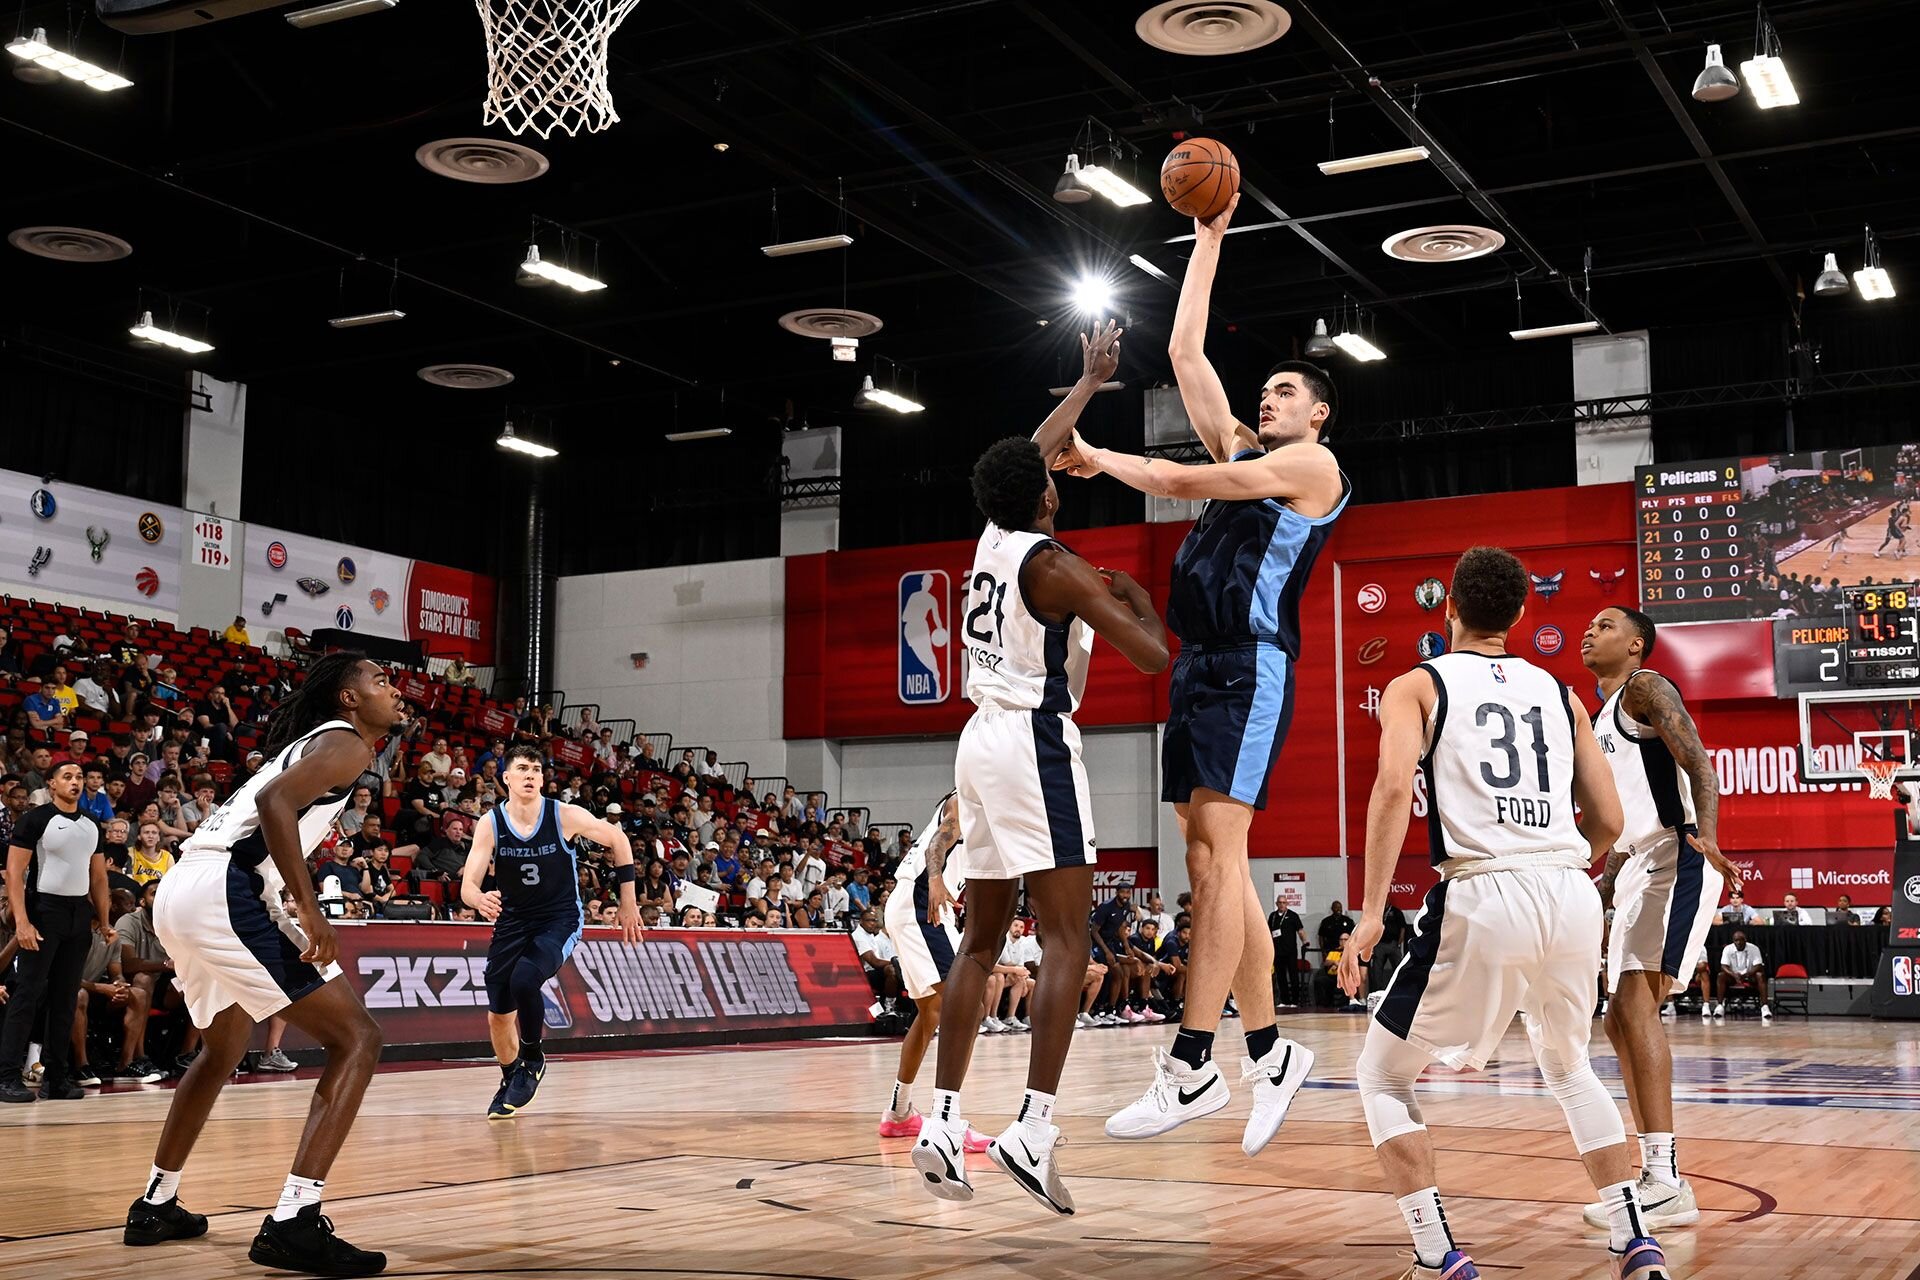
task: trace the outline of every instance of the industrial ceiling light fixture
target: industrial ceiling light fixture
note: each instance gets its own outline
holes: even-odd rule
[[[1813,291],[1816,296],[1840,296],[1848,294],[1850,289],[1846,273],[1837,265],[1837,254],[1830,252],[1824,255],[1824,265],[1813,286]]]
[[[1765,12],[1764,5],[1759,5],[1756,14],[1755,54],[1752,58],[1741,64],[1741,72],[1759,107],[1765,109],[1795,105],[1800,101],[1785,64],[1779,36]]]
[[[1078,153],[1069,153],[1062,173],[1056,182],[1052,199],[1061,204],[1082,204],[1092,199],[1094,193],[1079,181],[1080,163]]]
[[[1056,183],[1053,198],[1060,203],[1081,203],[1095,193],[1121,207],[1133,207],[1149,203],[1150,197],[1136,186],[1129,176],[1137,176],[1139,151],[1095,118],[1089,116],[1077,134],[1064,171]],[[1082,164],[1079,158],[1084,155],[1089,163]]]
[[[599,240],[552,220],[534,214],[526,257],[520,267],[522,281],[535,280],[555,283],[580,293],[599,291],[609,287],[598,276]],[[539,246],[542,226],[551,228],[550,238],[558,241],[562,262],[544,260]],[[591,273],[577,268],[592,266]]]
[[[1320,171],[1328,176],[1411,163],[1423,162],[1431,158],[1428,147],[1417,145],[1363,154],[1350,157],[1338,157],[1335,142],[1334,104],[1330,98],[1328,117],[1328,148],[1330,159],[1317,165]]]
[[[342,313],[329,319],[327,324],[336,329],[363,327],[405,319],[406,312],[397,307],[398,272],[397,260],[393,265],[384,308],[353,312],[348,311],[346,303],[346,286],[347,268],[343,267],[340,272],[338,287],[338,299]]]
[[[109,92],[131,87],[132,81],[99,65],[56,50],[49,44],[45,28],[35,27],[30,36],[15,38],[5,46],[14,57],[44,70],[81,83],[98,91]],[[51,78],[35,76],[30,78],[38,80]]]
[[[142,287],[137,292],[136,302],[138,319],[128,332],[138,341],[194,355],[209,353],[215,349],[211,343],[189,335],[182,330],[179,313],[183,306],[191,306],[161,291]],[[206,308],[198,307],[202,314],[201,330],[206,333],[206,319],[210,314]],[[155,299],[158,303],[164,323],[156,321]]]
[[[1692,90],[1692,97],[1699,102],[1719,102],[1735,97],[1739,92],[1739,82],[1723,61],[1721,46],[1717,44],[1708,44],[1704,67],[1695,80]]]
[[[1570,336],[1600,331],[1605,327],[1590,307],[1592,250],[1589,246],[1583,257],[1582,292],[1575,295],[1571,281],[1566,281],[1568,294],[1585,315],[1583,320],[1530,327],[1525,325],[1521,280],[1515,276],[1516,327],[1510,331],[1510,337],[1517,341],[1535,340],[1561,336]]]
[[[1346,320],[1347,302],[1343,301],[1340,330],[1331,340],[1333,345],[1356,361],[1366,363],[1386,360],[1386,352],[1366,337],[1362,331],[1365,319],[1364,311],[1356,306],[1354,310],[1354,323],[1350,326]]]
[[[1869,225],[1864,231],[1865,246],[1862,268],[1854,273],[1853,282],[1863,301],[1872,301],[1895,297],[1895,288],[1888,273],[1880,265],[1878,245]]]
[[[924,404],[901,393],[900,388],[904,380],[903,374],[910,371],[895,361],[877,356],[875,363],[876,371],[883,363],[889,368],[888,387],[876,386],[874,375],[870,374],[863,378],[861,393],[862,400],[902,414],[924,412]],[[917,374],[914,379],[914,389],[917,394]]]
[[[701,428],[682,429],[680,425],[679,404],[679,393],[675,391],[673,401],[673,429],[663,436],[667,442],[682,443],[729,437],[732,433],[731,427],[723,425]],[[721,411],[724,415],[725,396],[724,387],[721,392]]]
[[[397,7],[398,0],[333,0],[329,2],[297,10],[284,15],[288,24],[298,29],[306,29]]]
[[[1313,331],[1303,350],[1303,354],[1309,359],[1320,359],[1329,356],[1337,349],[1329,334],[1327,320],[1323,317],[1315,320]]]
[[[501,434],[495,439],[496,447],[502,450],[541,460],[549,459],[558,456],[557,448],[518,436],[513,420],[509,416],[505,421]]]
[[[798,240],[781,241],[778,214],[778,193],[776,189],[772,199],[772,242],[761,247],[762,254],[769,257],[783,257],[849,247],[854,243],[853,237],[845,232],[846,221],[843,189],[840,207],[840,230],[833,234]]]

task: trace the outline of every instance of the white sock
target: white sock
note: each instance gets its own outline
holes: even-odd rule
[[[144,1198],[148,1203],[158,1205],[163,1204],[176,1195],[182,1171],[166,1171],[156,1164],[152,1166],[149,1182]]]
[[[278,1202],[271,1215],[274,1221],[291,1221],[305,1207],[320,1203],[324,1181],[304,1178],[290,1174],[287,1178]]]
[[[1435,1187],[1429,1187],[1397,1199],[1398,1204],[1412,1237],[1418,1262],[1422,1267],[1437,1268],[1455,1246]]]
[[[902,1116],[908,1113],[913,1085],[912,1082],[895,1080],[892,1095],[888,1110],[889,1115]]]
[[[1676,1188],[1681,1184],[1677,1169],[1677,1146],[1674,1133],[1642,1133],[1639,1138],[1643,1169],[1655,1179],[1665,1185]]]
[[[963,1119],[960,1107],[959,1092],[936,1088],[933,1092],[932,1110],[928,1118],[938,1124],[949,1126],[957,1125]]]
[[[1030,1088],[1025,1091],[1018,1119],[1024,1130],[1035,1139],[1043,1139],[1050,1125],[1050,1118],[1053,1112],[1056,1095],[1037,1091]]]
[[[1630,1180],[1599,1188],[1599,1198],[1607,1213],[1610,1230],[1610,1249],[1617,1254],[1624,1253],[1631,1240],[1651,1235],[1645,1224],[1644,1216],[1637,1194],[1636,1184]]]

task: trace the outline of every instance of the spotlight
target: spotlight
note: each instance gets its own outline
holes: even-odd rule
[[[132,81],[92,63],[55,50],[47,41],[45,28],[34,28],[30,37],[17,37],[6,45],[7,50],[16,57],[102,92],[112,91],[132,86]]]
[[[1327,322],[1323,317],[1315,320],[1313,332],[1302,351],[1307,358],[1319,359],[1331,355],[1337,348],[1329,335]]]
[[[203,354],[214,350],[212,344],[176,333],[156,325],[151,311],[142,311],[137,324],[128,330],[133,336],[144,341],[178,350],[190,354]]]
[[[1065,167],[1054,189],[1053,197],[1056,202],[1067,204],[1077,204],[1086,202],[1092,199],[1092,191],[1079,182],[1080,167],[1078,155],[1069,153]]]
[[[924,405],[890,390],[875,388],[871,374],[863,379],[861,391],[862,397],[867,401],[903,414],[920,412],[924,410]]]
[[[601,281],[565,267],[542,260],[537,243],[529,245],[527,256],[521,267],[523,273],[557,283],[582,293],[605,289],[607,285]]]
[[[1077,170],[1079,182],[1120,207],[1129,207],[1149,203],[1150,197],[1109,169],[1096,165],[1088,165]]]
[[[1385,360],[1387,354],[1358,332],[1346,331],[1332,338],[1333,344],[1352,358],[1363,363]]]
[[[558,450],[550,446],[521,438],[516,435],[514,426],[510,420],[505,423],[502,433],[496,440],[496,446],[502,450],[514,452],[538,459],[549,459],[557,456]]]
[[[1329,176],[1377,168],[1424,161],[1430,157],[1429,149],[1421,145],[1322,162],[1317,166],[1322,173]]]
[[[1104,316],[1111,312],[1113,301],[1112,289],[1107,282],[1093,277],[1086,277],[1076,283],[1072,292],[1072,305],[1080,312],[1096,316]]]
[[[1732,98],[1739,93],[1738,81],[1724,63],[1720,44],[1709,44],[1704,65],[1693,86],[1692,95],[1695,100],[1703,102],[1718,102]]]
[[[1837,266],[1837,255],[1833,253],[1826,253],[1823,269],[1817,278],[1813,287],[1814,294],[1818,296],[1839,296],[1849,293],[1849,286],[1846,274]]]

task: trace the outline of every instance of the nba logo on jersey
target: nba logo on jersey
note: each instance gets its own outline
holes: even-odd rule
[[[1497,662],[1490,664],[1490,672],[1496,683],[1503,684],[1507,684],[1507,677],[1501,664]]]
[[[1914,988],[1912,971],[1913,961],[1909,956],[1902,955],[1893,957],[1891,971],[1893,994],[1900,996],[1914,995]]]
[[[905,573],[898,582],[898,697],[908,705],[944,703],[950,692],[952,661],[949,610],[952,595],[949,575],[940,569]]]
[[[564,997],[557,975],[542,986],[543,1021],[546,1028],[552,1030],[563,1030],[573,1027],[573,1019]]]

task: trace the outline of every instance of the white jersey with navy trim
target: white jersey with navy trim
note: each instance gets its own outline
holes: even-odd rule
[[[1644,669],[1632,673],[1603,705],[1593,722],[1597,739],[1613,774],[1624,815],[1624,829],[1617,847],[1641,853],[1661,839],[1695,823],[1695,809],[1691,781],[1656,730],[1624,713],[1621,700],[1632,681],[1651,672]]]
[[[271,865],[264,835],[259,827],[258,798],[264,787],[303,755],[308,743],[323,733],[340,730],[356,732],[344,718],[326,722],[304,734],[277,753],[231,797],[180,844],[181,862],[200,857],[229,857],[247,867],[257,868]],[[302,855],[315,849],[352,796],[353,784],[322,796],[299,811],[298,825]]]
[[[1057,624],[1045,621],[1031,609],[1021,586],[1021,572],[1032,555],[1042,548],[1062,546],[1049,535],[1033,532],[1007,532],[989,523],[982,533],[968,578],[964,619],[965,689],[967,698],[981,708],[1048,711],[1071,714],[1081,704],[1092,647],[1092,631],[1083,620],[1070,616]]]
[[[1518,657],[1455,650],[1420,665],[1434,682],[1437,698],[1427,724],[1426,750],[1420,763],[1427,785],[1430,855],[1443,877],[1522,866],[1588,866],[1589,848],[1575,825],[1573,795],[1574,725],[1565,687],[1551,674]]]

